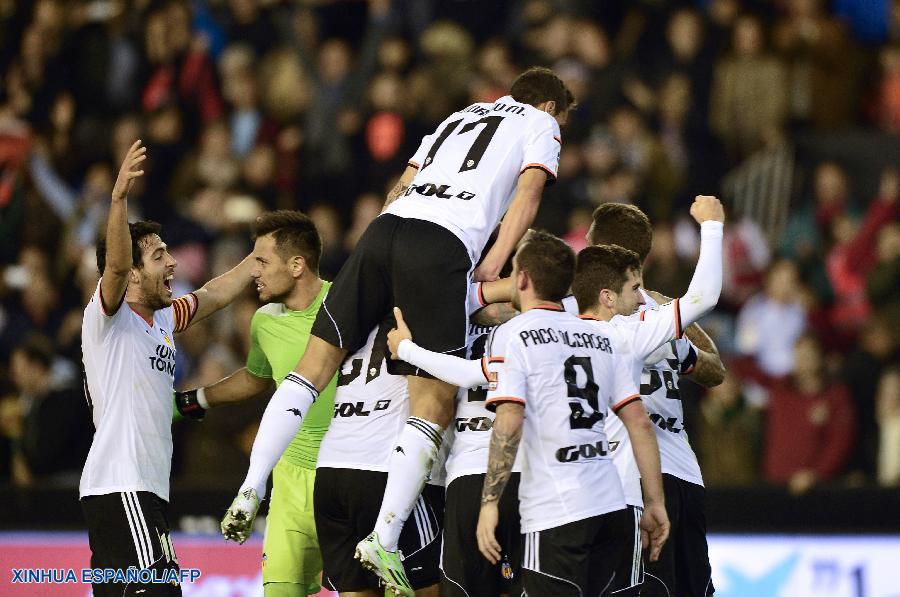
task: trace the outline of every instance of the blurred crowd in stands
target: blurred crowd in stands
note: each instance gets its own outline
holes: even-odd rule
[[[296,208],[310,213],[324,239],[323,277],[333,278],[423,136],[455,109],[503,96],[517,73],[529,65],[550,65],[568,83],[580,104],[563,133],[559,182],[546,193],[536,226],[564,236],[576,250],[582,248],[593,208],[606,201],[634,202],[649,214],[656,234],[644,276],[646,286],[673,297],[684,293],[693,270],[699,238],[685,211],[695,193],[719,194],[728,206],[725,285],[718,310],[703,321],[730,368],[725,384],[705,393],[683,382],[688,432],[710,486],[772,483],[801,493],[814,486],[900,485],[900,225],[898,221],[900,143],[900,0],[602,0],[9,0],[0,4],[0,483],[25,486],[76,485],[93,430],[81,392],[80,331],[82,311],[97,283],[94,243],[103,231],[112,183],[125,149],[139,137],[148,148],[147,172],[129,197],[132,218],[156,219],[176,260],[176,294],[186,293],[239,260],[250,249],[249,224],[263,209]],[[175,425],[174,482],[233,487],[243,473],[265,397]],[[242,365],[247,352],[249,321],[259,302],[250,288],[236,305],[178,338],[177,388],[214,382]],[[868,152],[863,163],[842,149],[861,146]]]

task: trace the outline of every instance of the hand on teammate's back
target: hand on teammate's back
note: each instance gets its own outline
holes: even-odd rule
[[[670,529],[670,522],[667,515],[664,504],[660,503],[649,504],[645,502],[645,507],[641,519],[640,525],[643,545],[649,547],[650,551],[649,560],[655,562],[658,560],[663,546],[668,537]]]
[[[724,222],[725,218],[724,209],[719,199],[713,196],[706,196],[698,195],[691,206],[690,211],[691,216],[696,220],[699,225],[706,221],[713,221]]]
[[[397,323],[397,327],[393,329],[388,333],[387,340],[392,359],[399,360],[399,344],[406,339],[412,340],[412,335],[402,316],[402,312],[398,307],[394,307],[393,312]]]

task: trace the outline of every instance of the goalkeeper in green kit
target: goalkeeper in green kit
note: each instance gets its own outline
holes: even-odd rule
[[[260,299],[266,304],[255,312],[251,324],[251,346],[245,367],[210,386],[176,394],[176,408],[184,417],[202,418],[207,408],[247,399],[272,390],[290,373],[306,349],[312,325],[331,284],[318,278],[318,264],[322,249],[321,240],[312,221],[299,211],[279,210],[258,217],[255,228],[254,267],[252,274]],[[273,487],[263,547],[263,583],[266,597],[304,596],[319,592],[322,566],[313,510],[313,491],[319,446],[333,415],[336,376],[305,416],[301,428],[273,470]],[[242,543],[249,537],[249,531],[233,532],[232,507],[221,524],[225,537]],[[255,494],[236,498],[258,500]],[[251,529],[252,525],[240,524],[241,529]]]

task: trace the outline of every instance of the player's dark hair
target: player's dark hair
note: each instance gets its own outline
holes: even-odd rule
[[[140,269],[143,267],[141,243],[146,237],[153,235],[159,235],[161,231],[161,225],[153,221],[139,221],[128,224],[131,239],[132,261],[132,265]],[[97,242],[96,254],[97,266],[101,276],[104,272],[106,263],[106,250],[107,246],[106,239],[102,238]]]
[[[37,363],[45,369],[50,369],[53,362],[55,353],[53,344],[51,340],[45,336],[38,334],[32,334],[27,337],[24,342],[18,345],[14,350],[22,353],[29,362]]]
[[[641,264],[646,259],[651,249],[653,232],[650,222],[645,213],[635,206],[623,203],[606,203],[599,206],[593,213],[593,225],[588,242],[592,245],[618,245],[638,254]]]
[[[513,83],[510,89],[510,95],[518,102],[535,106],[548,101],[555,101],[555,114],[559,114],[575,104],[574,97],[563,81],[549,68],[539,67],[532,67],[520,74]]]
[[[629,271],[641,271],[641,262],[637,253],[617,245],[600,245],[585,248],[578,254],[574,281],[572,285],[572,290],[581,312],[597,306],[601,290],[606,289],[618,293],[622,292]]]
[[[276,250],[284,261],[298,255],[305,259],[307,266],[313,273],[318,274],[319,264],[322,252],[322,241],[313,221],[306,215],[299,211],[293,210],[277,210],[264,213],[256,219],[254,230],[254,240],[259,237],[272,234],[276,244]]]
[[[572,249],[563,241],[557,237],[545,232],[536,231],[529,234],[519,247],[515,257],[519,271],[526,271],[532,281],[538,298],[549,301],[561,301],[568,293],[574,276],[575,266],[575,255]]]

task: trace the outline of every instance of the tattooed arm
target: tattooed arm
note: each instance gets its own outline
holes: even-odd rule
[[[418,171],[414,166],[408,165],[403,173],[395,185],[388,194],[382,209],[382,213],[387,209],[390,204],[400,197],[406,192],[415,176]]]
[[[490,442],[488,468],[483,487],[481,500],[482,504],[477,527],[477,539],[480,552],[492,563],[498,563],[503,551],[496,539],[495,532],[499,520],[498,503],[510,476],[522,435],[524,416],[524,405],[519,403],[506,402],[498,405]]]
[[[698,350],[698,358],[693,370],[685,376],[700,385],[707,388],[718,386],[723,382],[726,370],[715,343],[697,323],[694,323],[685,330],[685,334]]]

